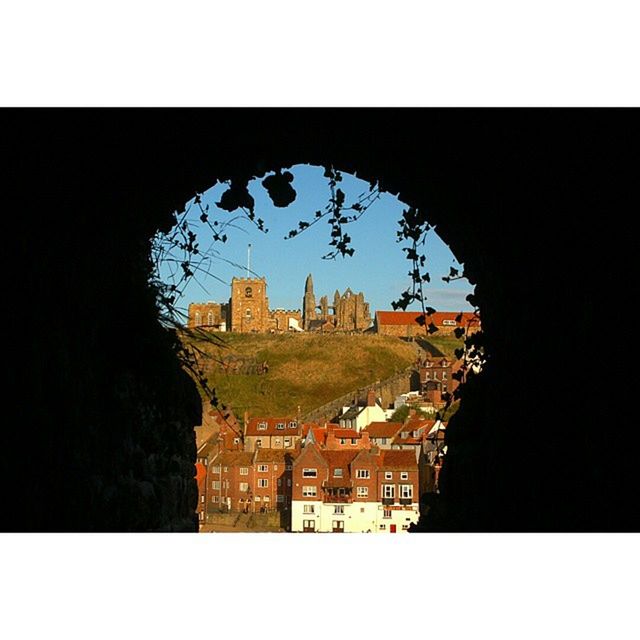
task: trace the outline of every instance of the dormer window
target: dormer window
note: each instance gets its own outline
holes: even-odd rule
[[[408,438],[408,432],[404,431],[402,432],[401,433],[401,438],[404,439]]]
[[[266,430],[267,428],[267,423],[265,422],[260,422],[259,424],[258,422],[257,429],[260,430]]]
[[[334,472],[333,476],[337,478],[342,478],[343,476],[343,469],[341,468],[336,468],[335,470],[334,468]]]
[[[297,422],[295,421],[290,421],[288,425],[289,428],[292,429],[296,429],[297,427]]]
[[[276,429],[279,430],[284,430],[285,428],[285,427],[284,423],[277,423],[276,425]]]

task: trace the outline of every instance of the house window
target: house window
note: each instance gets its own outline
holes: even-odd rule
[[[220,488],[220,481],[213,481],[212,484],[212,489],[219,490]]]
[[[395,496],[395,485],[391,484],[384,484],[382,485],[383,491],[383,498],[389,499],[393,499]]]
[[[219,501],[219,496],[212,496],[212,502],[214,503],[218,503]]]
[[[274,441],[274,448],[276,448],[280,447],[281,443],[281,439],[279,438],[275,438]]]
[[[259,479],[258,482],[258,487],[261,488],[267,488],[268,486],[268,479]]]
[[[384,509],[383,513],[383,517],[386,519],[390,519],[392,516],[392,510],[390,509]]]
[[[263,499],[264,502],[270,502],[270,498],[269,496],[265,496]]]
[[[218,465],[212,467],[212,473],[219,474],[221,469],[222,468]]]
[[[278,478],[277,481],[277,486],[280,487],[282,486],[282,478]]]
[[[203,459],[203,463],[205,467],[206,466],[208,465],[208,461],[205,457],[205,459]]]
[[[246,309],[245,314],[247,319],[250,319],[252,316],[251,310],[250,309]]]
[[[201,314],[198,312],[196,312],[195,315],[195,322],[196,326],[202,325],[201,324]]]
[[[228,467],[226,466],[223,467],[223,472],[226,473],[228,472]]]
[[[290,421],[288,425],[289,428],[292,429],[296,429],[297,427],[297,422],[295,421]]]
[[[380,524],[379,527],[380,530],[386,530],[386,524]]]
[[[385,480],[391,480],[393,477],[393,473],[391,472],[385,472]]]
[[[335,505],[334,508],[334,514],[344,514],[344,505]]]
[[[351,441],[351,445],[355,445],[357,444],[357,440],[356,438],[352,438]]]
[[[408,480],[408,472],[404,471],[406,472],[400,472],[400,479],[403,480]]]
[[[257,429],[260,430],[266,430],[267,428],[267,423],[265,422],[260,422],[259,424],[258,422]]]
[[[213,325],[213,315],[210,311],[207,316],[207,324],[209,325]]]
[[[442,374],[442,380],[446,380],[447,379],[447,375],[446,371],[443,371]]]
[[[402,484],[404,485],[400,485],[400,497],[404,499],[410,499],[412,498],[413,490],[413,485],[409,484]]]
[[[404,439],[408,438],[408,432],[404,431],[402,432],[401,433],[401,438]]]
[[[284,495],[278,494],[276,497],[278,503],[283,503],[284,501]]]
[[[343,476],[343,469],[341,468],[336,468],[335,467],[333,476],[337,478],[342,478]]]
[[[262,441],[259,437],[256,441],[256,448],[260,448],[262,445]]]
[[[315,497],[317,494],[317,487],[315,486],[303,486],[302,489],[302,493],[303,497]]]
[[[315,529],[315,521],[313,520],[303,520],[303,530],[306,531],[314,531]]]
[[[357,489],[357,497],[368,497],[368,487],[358,486]]]
[[[284,440],[284,446],[287,447],[291,446],[291,438],[289,437],[285,437]]]
[[[387,438],[385,437],[378,439],[380,440],[380,444],[387,444]]]
[[[239,472],[241,476],[242,475],[248,475],[248,467],[241,467]]]
[[[286,467],[285,467],[287,471],[291,471],[292,470],[292,466],[291,464],[287,464]]]
[[[203,494],[201,497],[201,503],[204,503],[205,499],[205,497]]]
[[[249,487],[248,483],[242,482],[240,483],[239,484],[239,490],[242,492],[247,492]]]
[[[347,444],[346,443],[346,438],[341,438],[340,440],[340,444],[343,445]]]
[[[261,502],[261,498],[260,496],[256,496],[255,498],[255,502]]]
[[[303,468],[303,477],[308,478],[316,478],[317,476],[317,469],[315,468]]]
[[[258,472],[267,472],[268,470],[268,465],[264,465],[264,464],[262,465],[258,465]]]
[[[277,423],[276,425],[276,429],[279,430],[284,430],[285,428],[285,424],[283,423]]]
[[[303,513],[307,514],[311,514],[315,513],[315,505],[303,505]]]
[[[356,477],[359,479],[369,479],[370,477],[370,471],[367,469],[357,469],[356,472]]]
[[[287,486],[290,487],[291,487],[291,480],[289,477],[287,480]]]

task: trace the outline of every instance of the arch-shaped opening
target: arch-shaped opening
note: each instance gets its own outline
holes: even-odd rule
[[[447,461],[443,468],[436,530],[619,530],[631,528],[635,496],[627,479],[611,472],[621,466],[602,462],[602,425],[610,423],[610,403],[594,402],[587,344],[606,326],[628,326],[628,313],[610,293],[612,283],[620,282],[619,261],[594,265],[593,256],[619,256],[630,236],[617,206],[633,181],[620,153],[633,129],[632,115],[595,112],[386,111],[328,110],[219,112],[119,112],[118,118],[104,112],[30,114],[29,121],[7,114],[17,144],[11,148],[10,206],[21,212],[29,193],[30,215],[15,215],[17,260],[29,298],[49,310],[47,323],[38,323],[19,304],[11,308],[9,356],[19,367],[10,382],[39,401],[20,404],[14,423],[30,429],[8,428],[9,444],[3,465],[6,506],[20,530],[174,530],[193,527],[191,517],[197,497],[193,475],[193,430],[200,401],[191,382],[176,365],[171,334],[160,330],[149,287],[146,243],[155,230],[171,228],[171,211],[217,180],[264,177],[268,168],[331,163],[368,181],[378,179],[382,189],[429,212],[441,236],[464,265],[482,309],[483,338],[491,356],[481,375],[466,385],[464,403],[447,429]],[[568,366],[562,394],[541,394],[538,382],[548,371],[550,353]],[[30,469],[47,469],[47,483],[25,481],[23,451],[30,451]],[[540,428],[555,423],[550,458],[540,453]],[[582,222],[592,216],[604,222],[605,227]],[[549,232],[537,233],[541,214]],[[60,260],[63,246],[74,259]],[[617,441],[615,450],[632,451]]]
[[[384,509],[385,522],[378,522],[377,506],[393,498],[411,517],[393,525],[396,531],[408,530],[430,507],[429,494],[438,494],[439,469],[447,450],[443,439],[428,437],[435,423],[442,433],[459,406],[464,379],[482,366],[479,310],[472,305],[473,289],[465,280],[463,269],[422,212],[383,190],[377,180],[366,181],[333,167],[301,164],[266,171],[259,177],[225,180],[198,194],[176,216],[176,225],[169,233],[155,238],[155,261],[159,270],[157,284],[165,293],[167,315],[185,315],[191,328],[205,297],[217,299],[217,320],[208,323],[214,334],[181,332],[190,370],[199,369],[204,396],[204,423],[209,429],[197,428],[198,445],[208,449],[211,473],[233,452],[254,453],[259,439],[262,456],[278,457],[280,450],[289,451],[292,463],[314,448],[321,457],[337,450],[350,451],[355,465],[359,450],[378,457],[382,469],[388,451],[403,450],[411,483],[375,485],[367,490],[349,479],[339,492],[316,486],[316,516],[340,499],[339,529],[346,509],[358,515],[348,517],[348,531],[390,531],[390,509]],[[302,515],[310,495],[297,495],[294,465],[271,485],[265,484],[250,499],[236,490],[222,472],[201,485],[197,516],[205,531],[225,523],[230,512],[258,509],[260,513],[277,512],[281,529],[305,531]],[[284,441],[276,431],[265,446],[264,426],[279,415],[294,416],[299,426]],[[322,256],[319,230],[325,221],[330,227],[326,250]],[[210,396],[215,398],[213,409],[207,407]],[[328,294],[317,295],[319,283]],[[385,435],[375,435],[380,422]],[[412,439],[401,437],[409,429]],[[284,374],[294,367],[293,378]]]

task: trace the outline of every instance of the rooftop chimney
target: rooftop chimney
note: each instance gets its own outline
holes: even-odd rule
[[[374,390],[369,390],[367,394],[367,406],[371,407],[375,406],[376,402],[376,395]]]

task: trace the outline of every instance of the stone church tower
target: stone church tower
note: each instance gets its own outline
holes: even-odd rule
[[[237,278],[233,277],[231,285],[230,314],[231,331],[243,333],[256,332],[267,332],[270,326],[270,318],[268,300],[266,293],[266,278]]]

